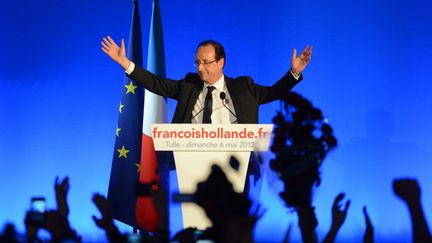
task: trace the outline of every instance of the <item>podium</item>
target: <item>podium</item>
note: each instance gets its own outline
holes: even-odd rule
[[[245,184],[251,151],[266,151],[269,145],[273,124],[153,124],[151,128],[152,137],[156,151],[173,151],[179,187],[180,194],[194,194],[198,183],[206,180],[210,173],[212,165],[217,164],[222,168],[228,179],[233,185],[234,190],[238,192],[243,192]],[[211,222],[207,217],[203,209],[195,203],[187,202],[181,202],[183,224],[184,228],[193,227],[200,229],[204,229],[211,226]],[[233,169],[229,162],[232,155],[239,161],[239,165],[238,169]]]

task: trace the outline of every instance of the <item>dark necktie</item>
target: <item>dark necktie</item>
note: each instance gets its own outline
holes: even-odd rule
[[[212,105],[212,91],[216,88],[212,86],[208,86],[207,88],[208,90],[205,99],[203,117],[203,122],[201,123],[207,123],[207,124],[211,123]]]

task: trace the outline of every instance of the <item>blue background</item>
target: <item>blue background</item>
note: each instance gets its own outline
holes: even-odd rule
[[[260,84],[271,84],[289,70],[293,47],[300,51],[307,44],[314,45],[312,61],[303,74],[305,78],[294,90],[309,98],[328,118],[339,140],[339,146],[326,160],[322,168],[323,183],[315,192],[319,239],[323,238],[330,226],[330,210],[333,199],[339,192],[345,192],[352,203],[346,220],[337,239],[361,241],[365,227],[362,206],[367,205],[375,230],[375,239],[379,241],[411,241],[411,231],[408,212],[403,203],[395,197],[391,189],[391,180],[396,177],[416,177],[422,187],[422,200],[428,221],[432,221],[432,158],[431,99],[432,14],[432,2],[424,0],[400,1],[291,1],[281,0],[259,1],[169,1],[161,0],[165,45],[167,76],[180,80],[186,72],[194,71],[193,62],[196,45],[203,39],[216,39],[225,45],[227,56],[225,72],[229,76],[250,75]],[[0,1],[0,102],[2,106],[0,124],[0,222],[13,221],[22,232],[24,215],[29,206],[30,198],[35,195],[46,196],[49,208],[55,205],[53,186],[55,176],[69,176],[71,181],[69,199],[72,225],[88,240],[106,239],[101,230],[97,229],[90,216],[98,213],[90,199],[94,192],[107,193],[124,72],[100,50],[100,39],[109,33],[116,41],[128,37],[131,18],[131,1],[110,0],[100,1],[21,0],[17,1]],[[282,188],[275,175],[265,167],[261,204],[267,211],[256,227],[256,239],[264,241],[280,241],[289,225],[293,225],[292,238],[299,239],[295,214],[286,209],[276,193]],[[144,46],[147,46],[152,2],[140,0]],[[260,111],[260,123],[269,123],[280,105],[276,102],[262,107]],[[170,100],[170,115],[175,104]]]

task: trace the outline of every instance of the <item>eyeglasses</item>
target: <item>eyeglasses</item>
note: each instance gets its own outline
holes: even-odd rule
[[[216,59],[212,61],[205,61],[207,60],[202,61],[198,60],[195,60],[193,64],[194,64],[195,67],[197,67],[201,64],[204,64],[202,65],[206,66],[210,64],[218,61],[220,59]]]

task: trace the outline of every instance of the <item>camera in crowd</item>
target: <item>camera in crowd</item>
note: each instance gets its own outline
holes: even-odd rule
[[[32,225],[39,226],[40,226],[44,225],[45,221],[46,201],[47,200],[43,197],[32,197],[30,203],[30,209],[27,213],[27,217],[26,218],[28,223]]]

